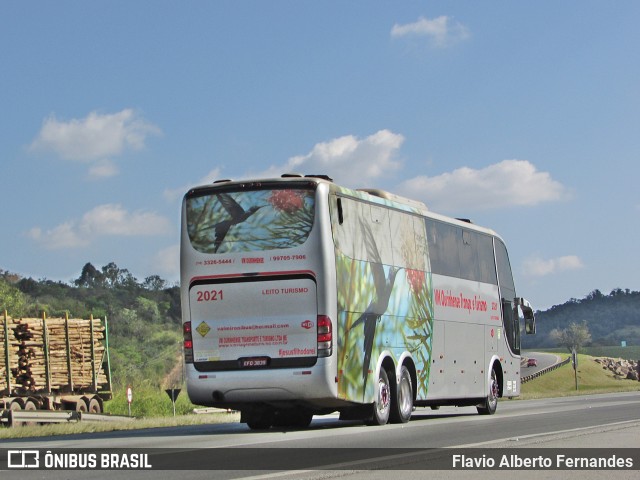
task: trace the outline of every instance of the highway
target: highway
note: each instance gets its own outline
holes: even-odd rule
[[[521,377],[525,377],[536,373],[560,362],[561,361],[560,357],[554,354],[538,352],[528,351],[522,353],[523,358],[528,359],[532,358],[537,360],[537,365],[529,367],[525,365],[521,367],[521,371],[520,373]]]
[[[273,430],[265,432],[255,432],[240,424],[205,425],[90,434],[33,439],[0,441],[0,449],[117,448],[140,449],[162,449],[166,453],[178,449],[248,448],[246,461],[249,468],[256,456],[273,448],[286,449],[301,448],[313,453],[321,465],[345,463],[336,475],[349,476],[349,480],[361,478],[388,478],[390,471],[364,472],[368,465],[347,456],[342,458],[335,454],[353,447],[372,449],[385,464],[383,468],[402,469],[415,460],[406,455],[397,455],[388,447],[434,449],[446,447],[461,448],[527,448],[545,446],[560,448],[585,447],[640,447],[640,392],[535,400],[501,400],[495,416],[478,416],[474,408],[444,407],[437,411],[417,409],[408,424],[373,427],[354,422],[341,422],[335,417],[316,417],[308,430]],[[2,478],[27,480],[38,478],[54,479],[75,478],[82,479],[103,478],[105,472],[95,471],[11,471],[2,473]],[[181,472],[180,477],[185,479],[236,478],[276,478],[286,474],[279,472],[189,470]],[[176,472],[110,471],[109,479],[141,478],[174,479]],[[329,472],[305,472],[306,478],[326,478]],[[416,462],[415,478],[430,473]],[[635,478],[623,476],[634,471],[610,472],[618,478]],[[484,471],[495,477],[506,472]],[[291,478],[301,478],[303,472],[296,472]],[[197,463],[197,457],[189,457]],[[453,471],[447,474],[465,473]]]

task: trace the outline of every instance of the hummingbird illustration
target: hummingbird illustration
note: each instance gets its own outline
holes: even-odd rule
[[[241,206],[228,194],[224,193],[216,194],[218,199],[224,208],[229,214],[231,217],[216,224],[212,227],[215,233],[214,252],[215,253],[223,242],[231,227],[244,222],[261,208],[263,206],[253,206],[246,210]]]
[[[394,267],[390,268],[386,277],[380,254],[377,247],[374,236],[370,228],[365,224],[361,222],[361,226],[364,233],[365,246],[367,251],[369,264],[373,274],[375,294],[371,302],[362,314],[351,326],[350,330],[363,323],[364,337],[364,359],[362,369],[362,375],[366,388],[366,381],[369,369],[377,322],[385,312],[388,307],[398,268]]]

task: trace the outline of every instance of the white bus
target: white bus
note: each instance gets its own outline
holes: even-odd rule
[[[351,190],[338,186],[325,176],[285,175],[281,178],[243,181],[225,180],[192,189],[183,198],[181,245],[181,293],[187,390],[193,404],[241,411],[241,420],[254,430],[276,426],[308,427],[313,415],[340,412],[341,419],[361,419],[369,423],[408,422],[415,406],[476,405],[480,414],[494,414],[498,398],[520,395],[520,333],[535,333],[535,319],[529,302],[517,296],[505,244],[494,232],[465,221],[431,213],[424,204],[377,190]]]

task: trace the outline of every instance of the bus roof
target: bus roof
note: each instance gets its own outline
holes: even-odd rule
[[[193,194],[223,185],[230,187],[237,185],[251,188],[266,184],[299,183],[301,180],[317,184],[332,184],[337,191],[376,203],[405,210],[437,220],[453,224],[500,238],[494,230],[477,225],[467,219],[461,218],[455,218],[432,212],[423,202],[407,198],[384,190],[371,188],[355,189],[340,186],[334,183],[332,178],[327,175],[319,174],[304,175],[297,173],[286,173],[279,177],[235,180],[227,179],[216,180],[211,184],[203,185],[191,188],[187,194]]]

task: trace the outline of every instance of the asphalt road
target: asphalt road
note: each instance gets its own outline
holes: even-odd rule
[[[528,358],[533,358],[537,360],[537,366],[528,367],[527,365],[521,367],[521,377],[525,377],[536,373],[555,364],[560,362],[561,360],[559,356],[553,354],[538,352],[528,351],[522,353],[523,358],[530,359]]]
[[[579,447],[640,448],[640,393],[598,395],[525,401],[500,401],[496,416],[478,416],[473,408],[443,408],[438,411],[418,408],[409,424],[368,427],[356,422],[340,422],[334,417],[316,417],[308,430],[273,430],[266,432],[254,432],[239,424],[208,425],[80,435],[53,438],[0,441],[0,449],[114,448],[143,449],[162,449],[163,454],[169,455],[173,452],[185,452],[196,467],[199,460],[215,451],[201,449],[247,447],[243,470],[225,471],[218,470],[162,471],[109,471],[109,479],[150,478],[157,480],[179,477],[184,479],[241,478],[324,478],[334,476],[348,476],[350,480],[362,478],[389,478],[397,468],[405,478],[423,478],[435,471],[425,468],[425,460],[406,449],[418,448],[423,449],[461,448],[505,449],[550,447],[560,449]],[[248,470],[254,461],[277,448],[282,452],[312,454],[319,464],[342,464],[336,471],[307,471],[301,468],[292,473],[273,471]],[[105,478],[105,471],[2,471],[2,479],[82,479]],[[372,461],[362,461],[348,453],[355,447],[374,452],[383,470],[368,471]],[[585,472],[538,471],[536,478],[557,478],[556,474],[563,473],[562,479],[579,472],[585,480]],[[636,478],[639,470],[607,472],[618,478]],[[457,474],[468,475],[470,471],[446,471],[438,473],[437,478],[458,478]],[[474,479],[489,473],[492,478],[509,472],[484,471],[475,473]],[[221,451],[231,456],[237,452],[237,448]]]

